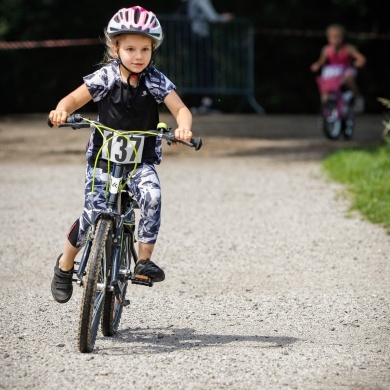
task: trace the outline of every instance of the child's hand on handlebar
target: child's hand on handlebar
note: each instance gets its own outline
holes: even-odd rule
[[[54,126],[58,126],[63,123],[65,123],[67,118],[69,115],[69,113],[65,111],[61,110],[52,110],[49,115],[49,118],[51,122]]]
[[[179,127],[179,128],[176,129],[174,134],[176,138],[184,141],[189,142],[191,141],[192,133],[192,131],[188,129],[184,129]]]

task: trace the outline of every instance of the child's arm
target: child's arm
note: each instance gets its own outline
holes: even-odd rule
[[[320,70],[322,66],[326,63],[327,59],[327,49],[325,45],[321,51],[319,59],[311,65],[311,70],[314,72],[316,72]]]
[[[67,117],[72,113],[83,106],[90,101],[92,97],[84,83],[81,86],[62,99],[58,104],[55,110],[52,110],[49,115],[49,118],[53,125],[57,126],[65,122]]]
[[[348,54],[353,58],[354,62],[354,66],[359,67],[357,68],[364,67],[364,66],[366,62],[366,58],[357,48],[352,45],[348,45]]]
[[[164,102],[172,114],[175,118],[178,126],[175,132],[175,137],[182,140],[189,142],[192,136],[192,130],[191,132],[192,122],[192,114],[182,101],[175,91],[172,91],[165,97]]]

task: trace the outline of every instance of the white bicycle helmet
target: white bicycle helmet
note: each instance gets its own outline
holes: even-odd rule
[[[108,36],[111,37],[122,34],[127,33],[142,35],[149,37],[153,40],[155,44],[154,49],[161,45],[163,38],[163,32],[159,21],[154,13],[139,6],[132,6],[134,7],[120,9],[111,19],[108,25],[107,30]]]

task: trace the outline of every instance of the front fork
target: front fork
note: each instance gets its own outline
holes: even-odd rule
[[[121,236],[123,228],[123,218],[121,218],[120,225],[116,230],[116,232],[113,238],[113,260],[111,266],[111,279],[110,286],[114,286],[118,284],[118,278],[120,266],[121,258]],[[94,237],[93,230],[87,240],[80,262],[75,262],[75,264],[78,264],[78,268],[76,272],[77,279],[76,281],[81,287],[83,284],[83,278],[86,273],[86,269]]]
[[[121,244],[123,228],[123,217],[121,217],[120,224],[116,230],[115,237],[114,235],[113,242],[114,246],[112,266],[111,269],[111,279],[110,286],[114,287],[118,285],[119,279],[119,275],[121,260]]]

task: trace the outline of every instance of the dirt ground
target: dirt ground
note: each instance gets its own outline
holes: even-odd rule
[[[93,354],[79,354],[77,347],[78,321],[82,290],[76,286],[71,301],[61,305],[53,300],[50,289],[54,263],[63,246],[68,229],[80,213],[83,205],[84,151],[89,132],[46,127],[45,114],[0,117],[0,363],[0,389],[85,389],[108,388],[182,390],[232,389],[383,390],[390,388],[390,239],[384,228],[368,222],[349,210],[349,200],[343,187],[328,180],[321,168],[321,158],[338,148],[364,146],[381,142],[382,116],[359,116],[354,140],[331,142],[323,137],[315,116],[223,115],[194,117],[194,135],[203,137],[204,145],[198,153],[186,147],[164,147],[164,159],[158,169],[163,191],[163,221],[153,258],[165,271],[167,280],[152,287],[129,286],[131,304],[124,310],[118,334],[111,338],[98,335]],[[171,118],[163,115],[161,119],[173,126]]]

